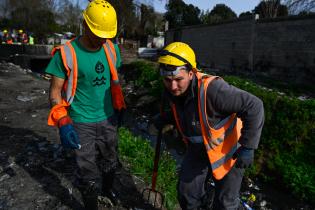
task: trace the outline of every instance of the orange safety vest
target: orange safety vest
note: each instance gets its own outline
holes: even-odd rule
[[[67,110],[73,101],[77,85],[77,80],[78,70],[77,59],[75,51],[70,42],[74,40],[70,40],[63,45],[54,48],[52,52],[53,56],[57,50],[60,50],[63,63],[66,70],[68,80],[65,81],[63,88],[63,95],[64,97],[61,104],[55,105],[51,110],[48,117],[48,125],[55,126],[57,125],[58,120],[67,115]],[[118,75],[117,70],[114,64],[116,63],[116,52],[113,44],[108,38],[106,42],[103,46],[109,66],[111,75],[111,86],[110,84],[112,98],[113,108],[117,110],[125,109],[126,107],[121,87],[119,83]]]
[[[7,44],[13,44],[13,40],[12,39],[8,39],[7,42]]]
[[[185,136],[179,122],[178,114],[177,113],[175,104],[171,103],[172,110],[175,120],[177,128],[181,134],[185,143],[188,141],[197,142],[203,142],[205,146],[207,153],[211,166],[213,175],[215,179],[220,180],[228,173],[235,163],[236,159],[231,158],[241,144],[238,143],[241,133],[242,123],[241,119],[236,117],[236,113],[232,114],[218,123],[215,128],[211,127],[208,121],[206,106],[207,94],[206,94],[208,85],[215,79],[219,77],[213,76],[196,72],[196,75],[198,79],[198,103],[199,117],[201,126],[202,136],[195,136],[189,137]],[[213,149],[210,148],[209,142],[215,139],[221,143]]]

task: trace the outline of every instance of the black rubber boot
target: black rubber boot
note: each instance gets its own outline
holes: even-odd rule
[[[85,205],[85,210],[98,210],[98,207],[97,196],[93,195],[92,196],[90,195],[83,195],[82,198],[83,196],[84,207]]]
[[[91,181],[85,185],[81,185],[79,189],[81,192],[84,204],[86,210],[98,210],[98,195],[100,195],[100,188],[95,182]]]
[[[115,206],[119,204],[120,202],[117,195],[113,190],[113,185],[115,176],[115,172],[114,170],[108,173],[104,174],[103,173],[102,180],[102,195],[107,197],[107,198],[111,200],[111,201]]]

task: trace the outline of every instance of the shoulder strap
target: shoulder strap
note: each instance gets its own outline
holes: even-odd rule
[[[58,50],[60,51],[60,52],[63,64],[67,72],[67,77],[69,77],[71,73],[72,69],[73,69],[76,67],[77,63],[76,55],[74,51],[74,49],[71,44],[72,43],[70,42],[74,40],[70,40],[70,41],[68,41],[63,45],[58,46],[54,48],[53,49],[51,53],[51,54],[53,57]]]
[[[111,75],[111,79],[114,83],[118,84],[119,82],[118,75],[116,67],[116,52],[113,43],[108,39],[104,45],[103,46],[107,59],[110,69]]]
[[[70,103],[72,102],[74,97],[77,84],[77,76],[78,72],[77,59],[75,51],[71,43],[72,40],[68,41],[63,45],[55,48],[54,48],[52,52],[53,56],[55,54],[57,50],[60,50],[62,61],[67,74],[67,79],[64,86],[64,89],[66,97],[66,101]]]
[[[108,39],[105,44],[104,44],[106,48],[107,48],[111,58],[114,64],[116,64],[117,56],[115,47],[112,41]]]

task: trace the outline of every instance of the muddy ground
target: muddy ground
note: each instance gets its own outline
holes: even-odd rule
[[[56,129],[45,125],[49,108],[48,99],[49,82],[40,75],[10,63],[1,62],[0,67],[0,210],[9,209],[54,209],[58,210],[77,209],[82,209],[82,202],[79,191],[71,185],[74,179],[73,156],[70,151],[66,151],[60,146]],[[114,187],[121,201],[119,205],[112,207],[106,197],[100,197],[100,209],[152,209],[152,207],[145,203],[140,193],[145,185],[141,179],[130,174],[124,163],[116,175]],[[313,207],[297,201],[289,193],[275,190],[273,186],[262,186],[246,179],[241,193],[245,197],[254,192],[256,196],[255,209],[265,210],[270,209],[314,209]],[[129,113],[134,113],[136,117],[129,115],[128,125],[134,126],[134,130],[143,135],[150,137],[147,131],[149,114],[140,112],[141,103],[130,108]],[[126,90],[132,95],[132,86],[127,84]],[[154,102],[151,97],[147,98],[148,103]]]
[[[82,202],[79,191],[72,186],[74,178],[73,157],[70,151],[63,150],[58,143],[58,133],[55,129],[46,125],[46,121],[49,108],[48,101],[48,96],[49,82],[38,75],[10,63],[0,63],[0,209],[56,209],[60,210],[73,209],[82,209]],[[115,191],[117,192],[121,202],[118,206],[112,207],[106,198],[100,198],[100,209],[152,209],[142,201],[141,190],[144,186],[143,180],[131,175],[123,166],[117,173],[117,179],[115,179]]]

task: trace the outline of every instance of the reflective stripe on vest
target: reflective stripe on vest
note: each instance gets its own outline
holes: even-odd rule
[[[74,74],[78,75],[77,74],[77,68],[74,66],[77,60],[76,59],[76,55],[72,53],[74,50],[70,42],[68,42],[64,45],[63,49],[64,50],[60,52],[65,54],[61,57],[65,60],[67,68],[67,75],[68,79],[65,84],[64,89],[65,89],[65,93],[66,101],[70,104],[73,102],[76,85],[74,87],[74,83],[76,83],[75,79],[74,78]]]
[[[196,75],[198,79],[198,105],[199,115],[202,133],[202,136],[195,136],[189,137],[185,136],[180,125],[180,124],[175,104],[172,103],[171,106],[176,123],[177,127],[183,138],[189,141],[194,142],[203,142],[206,148],[209,160],[211,165],[213,176],[218,180],[223,178],[229,171],[234,165],[236,160],[233,160],[232,157],[235,152],[239,146],[238,141],[240,134],[240,130],[242,126],[241,120],[237,118],[235,113],[229,116],[222,120],[213,127],[210,126],[206,109],[206,93],[208,85],[215,79],[219,77],[207,75],[197,72]],[[209,144],[210,141],[215,140],[219,142],[219,145],[212,149]]]

